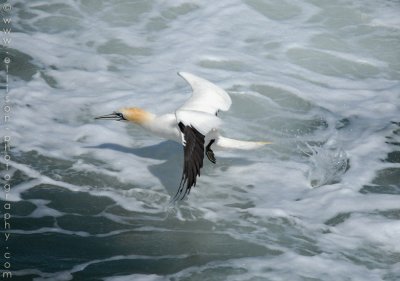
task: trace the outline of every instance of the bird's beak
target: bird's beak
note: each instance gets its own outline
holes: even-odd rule
[[[96,119],[113,120],[119,121],[124,119],[121,113],[115,112],[107,115],[105,115],[100,116],[93,118]]]

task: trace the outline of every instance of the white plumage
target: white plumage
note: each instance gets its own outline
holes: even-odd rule
[[[178,74],[188,82],[191,86],[193,92],[191,98],[186,101],[178,110],[200,111],[214,115],[218,110],[227,111],[230,107],[232,103],[230,96],[221,88],[210,82],[204,79],[189,73],[185,72],[179,72]]]
[[[192,88],[192,96],[179,108],[175,111],[177,123],[182,122],[186,125],[190,125],[197,129],[202,134],[207,137],[207,136],[212,130],[216,131],[223,122],[216,116],[219,110],[227,111],[230,107],[232,102],[230,97],[224,90],[212,83],[202,78],[186,72],[179,72],[178,74],[190,84]]]

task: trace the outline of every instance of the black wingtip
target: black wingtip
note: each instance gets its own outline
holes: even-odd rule
[[[173,198],[171,200],[172,203],[176,203],[175,202],[184,200],[190,193],[191,189],[192,188],[196,186],[196,180],[195,178],[193,182],[189,182],[187,177],[186,177],[183,175],[177,192]]]
[[[181,121],[178,125],[180,130],[184,137],[185,142],[184,147],[184,162],[182,176],[179,186],[178,190],[173,199],[173,203],[179,200],[183,200],[190,192],[191,188],[196,186],[196,180],[200,175],[200,171],[203,166],[204,150],[204,139],[205,137],[192,126],[184,125]]]

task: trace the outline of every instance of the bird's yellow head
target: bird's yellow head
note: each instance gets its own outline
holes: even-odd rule
[[[122,108],[119,110],[111,114],[95,117],[95,119],[115,120],[118,121],[128,121],[133,122],[140,125],[144,124],[149,121],[151,121],[154,117],[154,115],[140,108],[134,107],[130,107],[132,108]]]

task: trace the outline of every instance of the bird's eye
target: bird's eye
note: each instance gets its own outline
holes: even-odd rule
[[[119,120],[126,120],[123,115],[122,113],[118,112],[114,113],[121,119]]]

